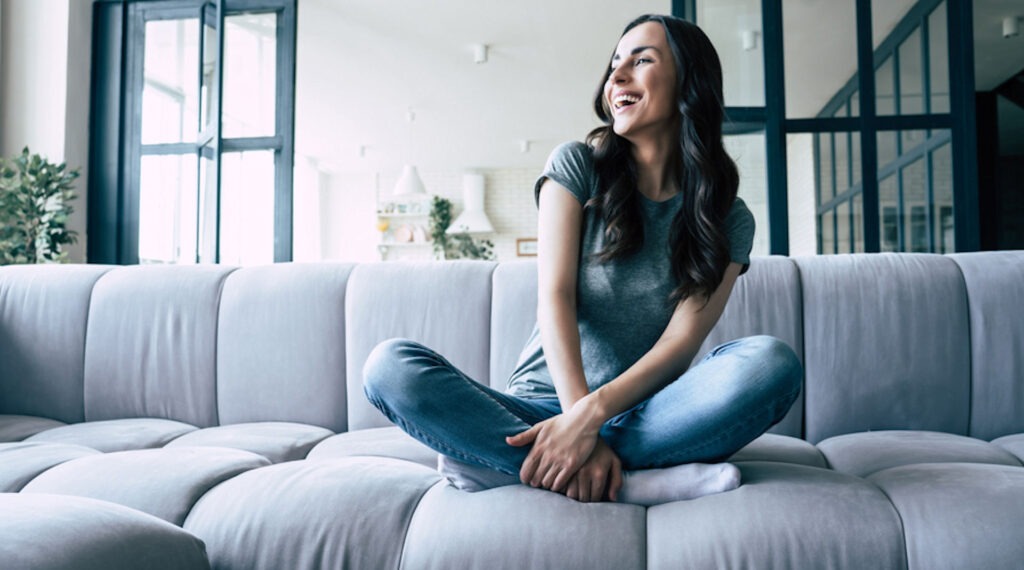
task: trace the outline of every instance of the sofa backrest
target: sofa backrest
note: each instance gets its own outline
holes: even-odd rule
[[[85,420],[89,421],[139,417],[165,418],[204,427],[218,425],[216,398],[216,368],[218,313],[222,287],[226,278],[236,268],[214,265],[183,267],[160,265],[123,266],[107,272],[94,284],[88,319],[85,348],[84,379]]]
[[[84,357],[86,341],[86,325],[94,283],[112,267],[96,265],[40,265],[36,266],[9,266],[0,268],[0,414],[40,416],[67,422],[84,422]]]
[[[1000,251],[965,254],[953,254],[949,256],[959,267],[965,281],[970,325],[971,379],[969,435],[988,440],[1006,435],[1024,432],[1024,251]]]
[[[348,263],[291,263],[242,268],[230,274],[225,281],[220,306],[216,367],[218,416],[221,424],[267,421],[288,421],[320,426],[338,432],[347,430],[346,354],[345,303],[348,279],[355,265]]]
[[[536,319],[536,262],[520,260],[501,263],[463,261],[435,263],[293,263],[249,268],[61,265],[0,268],[0,414],[38,415],[68,422],[135,417],[162,417],[204,426],[253,421],[295,421],[340,431],[390,425],[362,394],[362,367],[370,351],[382,340],[399,336],[416,340],[437,351],[475,380],[502,390]],[[989,438],[1024,431],[1024,302],[1024,251],[959,254],[861,254],[789,258],[778,256],[756,257],[736,285],[724,314],[701,348],[694,363],[720,343],[743,336],[768,333],[789,343],[804,362],[805,384],[801,398],[772,432],[818,441],[834,435],[872,429],[924,429]]]
[[[805,257],[793,259],[800,269],[803,292],[806,418],[805,439],[814,443],[835,435],[860,431],[898,429],[930,430],[967,435],[970,391],[970,341],[965,284],[957,265],[950,258],[935,254],[883,253]]]

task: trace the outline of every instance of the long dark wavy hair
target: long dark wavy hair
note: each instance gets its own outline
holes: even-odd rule
[[[721,282],[730,259],[724,220],[736,197],[739,179],[737,167],[723,147],[722,136],[724,113],[721,64],[718,55],[705,33],[692,23],[672,16],[644,15],[629,23],[622,35],[644,22],[661,23],[674,59],[677,78],[675,88],[679,125],[678,144],[670,161],[670,172],[677,181],[682,197],[682,206],[673,221],[669,239],[672,272],[677,284],[668,301],[674,304],[695,294],[703,296],[705,305]],[[644,238],[635,163],[631,151],[631,143],[613,131],[612,114],[605,99],[604,87],[611,73],[610,67],[605,73],[594,97],[594,110],[605,125],[590,132],[585,142],[593,148],[599,191],[588,203],[605,222],[605,247],[595,255],[602,264],[634,253],[642,247]]]

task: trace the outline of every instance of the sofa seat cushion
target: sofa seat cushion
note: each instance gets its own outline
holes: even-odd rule
[[[830,438],[818,443],[818,447],[835,470],[863,477],[887,468],[918,463],[961,462],[986,463],[1019,466],[1021,462],[1003,448],[984,441],[964,436],[939,432],[908,430],[889,430],[847,434]]]
[[[732,491],[648,508],[647,527],[647,568],[877,568],[896,569],[907,568],[900,520],[895,508],[876,486],[859,478],[825,469],[784,463],[746,461],[737,464],[742,473],[742,486]]]
[[[162,447],[172,440],[197,429],[195,426],[171,420],[151,418],[134,418],[116,420],[94,421],[67,425],[48,430],[29,437],[25,441],[64,443],[81,445],[105,452],[109,452]]]
[[[66,425],[65,423],[47,418],[33,416],[13,415],[0,415],[0,442],[14,442],[21,441],[31,436],[44,431]]]
[[[750,461],[772,461],[805,465],[816,467],[827,468],[827,463],[823,455],[813,444],[798,438],[770,433],[765,433],[731,456],[728,460],[729,462]]]
[[[505,486],[474,493],[460,491],[445,481],[437,484],[423,497],[410,522],[402,556],[402,568],[462,568],[513,569],[534,568],[624,569],[653,567],[645,565],[646,535],[646,508],[634,505],[609,503],[581,503],[556,493],[523,485]]]
[[[957,569],[964,568],[1019,569],[1024,556],[1021,523],[1024,519],[1024,468],[1004,465],[972,463],[931,463],[901,466],[877,472],[867,478],[885,492],[898,510],[903,523],[909,565],[911,569]]]
[[[396,458],[421,464],[432,469],[436,469],[438,453],[424,444],[413,438],[396,426],[378,428],[362,429],[335,435],[324,440],[311,450],[306,459],[313,460],[334,459],[342,457],[359,456],[375,456]]]
[[[101,453],[93,449],[78,445],[30,442],[17,442],[15,443],[0,443],[0,492],[16,492],[20,490],[30,481],[41,473],[54,466],[70,460],[89,455],[95,455]]]
[[[122,506],[93,499],[57,495],[0,493],[0,537],[0,558],[5,568],[31,569],[128,570],[143,568],[150,570],[196,570],[209,568],[202,541],[184,530],[159,519]]]
[[[274,463],[303,459],[316,444],[333,434],[330,430],[321,427],[289,422],[256,422],[221,426],[196,430],[188,433],[168,443],[165,447],[192,446],[209,446],[224,447],[248,451],[261,455]]]
[[[196,501],[211,488],[223,481],[244,472],[271,464],[266,458],[249,452],[224,448],[202,447],[180,447],[172,449],[149,449],[108,453],[71,460],[42,473],[23,488],[21,493],[43,493],[81,496],[104,500],[136,509],[180,526]]]
[[[405,461],[375,457],[354,457],[328,461],[299,461],[284,463],[244,473],[214,488],[200,499],[185,522],[184,528],[204,541],[212,566],[218,568],[279,568],[312,569],[345,568],[398,568],[409,522],[422,496],[441,479],[434,471]]]
[[[992,444],[997,445],[1008,451],[1024,463],[1024,433],[1020,434],[1013,434],[1005,436],[992,440]]]

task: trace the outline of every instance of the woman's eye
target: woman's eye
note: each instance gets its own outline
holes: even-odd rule
[[[634,61],[634,66],[638,66],[642,63],[648,63],[652,62],[652,60],[648,58],[639,58]]]

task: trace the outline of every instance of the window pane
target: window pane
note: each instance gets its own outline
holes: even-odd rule
[[[838,253],[848,253],[852,252],[850,236],[850,208],[849,203],[844,201],[836,207],[836,236]]]
[[[948,47],[947,12],[946,2],[941,2],[928,18],[931,108],[931,113],[948,113],[950,109],[949,104],[949,70]]]
[[[853,234],[854,252],[861,253],[865,251],[863,228],[863,194],[859,193],[852,198],[853,216]]]
[[[899,46],[899,54],[900,114],[919,114],[924,112],[923,80],[922,67],[921,38],[921,32],[918,28]]]
[[[788,230],[789,236],[789,252],[790,256],[813,255],[819,253],[819,243],[816,188],[815,173],[815,146],[818,135],[807,133],[788,133],[786,137]]]
[[[848,133],[842,132],[834,133],[835,149],[836,183],[836,194],[842,193],[848,189],[850,180],[849,175],[850,162],[849,158],[848,137]]]
[[[927,132],[923,130],[905,130],[900,133],[902,147],[901,148],[901,154],[905,154],[912,152],[924,142],[927,136]]]
[[[933,184],[933,220],[936,243],[936,253],[949,253],[955,251],[954,238],[954,231],[952,177],[952,160],[950,144],[948,142],[932,152]]]
[[[894,67],[892,58],[888,58],[876,71],[876,111],[877,115],[891,115],[895,114],[895,97],[893,73]]]
[[[224,137],[274,136],[275,131],[276,73],[276,39],[277,13],[230,15],[225,18],[224,61],[223,87],[224,91],[222,125]]]
[[[897,142],[898,132],[894,131],[877,131],[878,157],[878,165],[880,170],[889,164],[897,158],[898,154]]]
[[[821,241],[822,245],[820,254],[833,254],[835,251],[835,235],[834,212],[833,210],[822,215],[819,220],[821,231]]]
[[[766,141],[763,133],[745,135],[732,135],[724,137],[724,145],[726,150],[736,163],[740,176],[740,184],[737,195],[742,198],[754,216],[756,226],[751,255],[769,255],[767,203],[766,156]]]
[[[203,42],[201,78],[200,129],[206,132],[211,126],[211,120],[214,116],[217,93],[217,84],[215,80],[215,69],[217,57],[217,47],[218,37],[216,27],[216,10],[208,3],[204,8]]]
[[[879,182],[879,197],[881,225],[880,248],[881,252],[894,252],[899,250],[898,197],[897,176],[890,176]]]
[[[832,139],[833,135],[830,133],[824,133],[816,135],[819,143],[819,190],[820,202],[824,203],[832,199],[835,195],[833,166],[832,159]]]
[[[916,252],[928,252],[928,237],[926,219],[927,200],[926,195],[925,160],[919,159],[902,169],[904,228],[904,234],[906,238],[905,251]]]
[[[195,263],[197,225],[196,160],[195,154],[185,155],[167,155],[159,156],[149,155],[141,157],[139,207],[139,239],[138,250],[140,263]]]
[[[723,70],[723,81],[724,101],[727,106],[764,106],[764,56],[761,31],[761,0],[698,0],[696,4],[697,22],[712,42],[719,56]]]
[[[191,19],[148,21],[145,25],[144,70],[142,101],[141,139],[143,144],[191,142],[196,139],[198,120],[198,18]]]
[[[855,2],[783,2],[783,16],[786,106],[787,118],[803,118],[819,116],[834,97],[842,92],[852,80],[855,89],[857,69],[856,46],[856,25]],[[815,49],[815,46],[828,46],[828,49]],[[845,93],[844,101],[851,93]]]
[[[239,265],[266,264],[274,261],[274,151],[263,150],[237,153],[224,153],[221,158],[222,177],[221,182],[220,252],[220,263]]]

